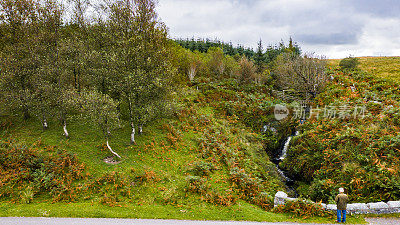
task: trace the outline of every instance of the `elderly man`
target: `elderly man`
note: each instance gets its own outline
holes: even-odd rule
[[[347,195],[345,193],[344,195],[344,190],[343,188],[339,188],[339,193],[336,197],[335,199],[337,206],[337,221],[338,223],[342,222],[345,223],[346,221],[346,212],[347,204],[349,200]]]

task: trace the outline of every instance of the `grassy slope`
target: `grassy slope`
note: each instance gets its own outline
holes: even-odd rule
[[[400,80],[400,57],[358,57],[360,63],[359,68],[375,75],[382,78],[387,78],[396,80]],[[328,65],[333,66],[338,66],[340,59],[330,59],[332,60],[328,60]]]
[[[144,134],[136,137],[137,144],[132,146],[128,145],[130,132],[128,126],[114,131],[110,143],[114,150],[124,157],[123,161],[116,165],[107,165],[101,160],[110,154],[104,147],[104,141],[99,130],[81,121],[70,123],[68,128],[72,138],[68,140],[63,139],[61,127],[55,122],[50,123],[50,129],[43,131],[38,121],[34,119],[26,122],[19,120],[14,121],[14,125],[10,130],[0,133],[2,138],[13,138],[28,146],[40,142],[46,149],[64,149],[77,155],[79,160],[85,164],[90,176],[97,177],[116,171],[125,174],[143,174],[147,172],[154,172],[155,178],[141,185],[133,187],[133,196],[118,207],[111,207],[100,203],[102,195],[90,196],[85,200],[77,199],[75,203],[52,203],[50,197],[45,195],[37,196],[31,204],[12,203],[8,198],[0,202],[0,216],[39,216],[62,217],[100,217],[184,219],[273,221],[330,222],[334,220],[325,218],[297,219],[285,214],[277,214],[266,211],[257,206],[240,199],[236,203],[229,206],[223,206],[205,201],[203,195],[191,193],[186,193],[188,170],[194,162],[199,161],[199,138],[203,138],[203,132],[213,130],[220,132],[228,138],[225,145],[234,147],[245,152],[238,152],[245,161],[250,161],[247,171],[255,174],[260,168],[252,170],[251,167],[257,167],[256,158],[260,158],[259,151],[262,147],[259,135],[252,133],[250,129],[245,127],[238,122],[220,114],[212,107],[218,104],[200,102],[200,104],[193,102],[205,100],[199,97],[200,93],[189,88],[178,98],[181,109],[192,108],[188,115],[167,119],[162,119],[147,125],[144,129]],[[231,187],[229,183],[229,168],[221,162],[214,162],[219,169],[209,176],[207,183],[215,190],[223,192]],[[265,176],[270,185],[266,190],[272,196],[276,191],[284,189],[281,183],[274,172],[269,171]],[[192,120],[198,121],[205,118],[211,122],[203,124],[199,128]],[[272,166],[266,155],[260,155],[266,165]],[[348,222],[361,223],[362,219],[352,217]],[[220,140],[222,136],[215,136]]]
[[[316,217],[306,219],[293,217],[287,214],[278,214],[262,210],[258,207],[244,202],[240,202],[235,205],[230,207],[214,206],[207,204],[201,204],[192,208],[155,205],[146,205],[140,206],[132,204],[122,207],[111,207],[98,204],[84,203],[72,203],[68,204],[62,203],[47,204],[49,203],[19,204],[0,203],[0,217],[14,216],[19,217],[76,217],[81,218],[85,217],[96,218],[129,218],[152,219],[171,219],[194,220],[216,220],[233,221],[288,222],[313,223],[334,223],[335,219],[320,218]],[[347,224],[367,224],[362,216],[348,216]]]
[[[12,128],[0,132],[2,139],[13,139],[29,147],[38,142],[45,152],[51,152],[60,149],[75,153],[80,161],[85,164],[90,177],[98,177],[115,171],[128,175],[132,173],[140,175],[150,171],[154,173],[154,177],[141,185],[134,186],[132,190],[134,194],[131,198],[118,204],[122,207],[111,207],[101,202],[103,191],[99,190],[100,195],[82,196],[73,203],[52,202],[51,197],[45,194],[37,195],[31,204],[21,204],[18,199],[3,198],[0,204],[0,216],[37,216],[60,217],[97,217],[142,218],[228,220],[275,221],[300,221],[288,215],[271,213],[245,201],[238,199],[236,203],[230,206],[223,206],[203,201],[204,196],[192,193],[186,193],[188,169],[193,162],[200,160],[198,150],[199,138],[203,136],[204,129],[211,129],[221,131],[228,139],[225,144],[245,146],[243,156],[246,161],[254,161],[258,151],[262,146],[258,136],[236,121],[230,121],[226,118],[216,115],[214,109],[209,107],[205,104],[195,104],[191,102],[198,97],[196,91],[189,91],[181,101],[190,103],[181,105],[184,108],[192,108],[192,113],[178,119],[163,119],[147,125],[144,129],[144,135],[137,135],[137,144],[132,146],[128,145],[129,137],[129,128],[125,127],[115,131],[110,142],[111,146],[124,158],[120,164],[114,165],[105,164],[102,159],[111,154],[104,147],[104,141],[98,129],[80,122],[70,123],[69,128],[71,139],[67,140],[63,139],[61,128],[56,122],[50,123],[50,127],[47,131],[42,130],[39,122],[34,119],[26,122],[19,120],[14,121]],[[219,169],[208,178],[208,183],[214,189],[223,193],[229,186],[228,168],[218,162],[214,162]],[[280,181],[273,175],[269,174],[269,180],[272,189],[282,190]],[[194,120],[206,119],[210,121],[201,128],[187,121],[188,117]],[[330,222],[325,218],[313,218],[303,221],[314,222]],[[363,219],[353,218],[349,221],[359,222]],[[235,134],[231,133],[231,129],[235,130]],[[268,161],[268,157],[264,156],[264,160]],[[257,166],[253,162],[250,167]]]
[[[295,139],[289,153],[287,165],[294,171],[302,170],[302,174],[308,174],[304,177],[312,177],[312,185],[308,184],[299,192],[316,198],[331,197],[336,191],[338,186],[345,186],[353,201],[367,201],[398,200],[400,195],[397,188],[400,182],[397,178],[400,171],[399,162],[399,116],[399,94],[398,90],[400,78],[396,66],[400,59],[399,57],[366,57],[360,59],[360,68],[376,68],[372,71],[372,76],[366,75],[361,72],[353,73],[346,73],[336,70],[331,74],[336,78],[329,86],[327,91],[322,94],[316,99],[320,107],[334,103],[339,104],[344,102],[349,106],[366,103],[369,116],[364,119],[356,120],[352,119],[346,120],[310,120],[303,126],[305,131],[299,139]],[[338,65],[340,60],[330,60],[329,65],[333,67]],[[306,142],[310,139],[325,140],[321,143],[316,141]],[[350,88],[353,84],[358,89],[353,93]],[[372,103],[376,98],[382,105]],[[306,161],[306,167],[299,166]],[[299,159],[295,162],[292,157]]]

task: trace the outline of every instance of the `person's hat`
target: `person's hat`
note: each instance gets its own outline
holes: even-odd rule
[[[339,188],[339,192],[342,193],[344,193],[344,189],[343,188]]]

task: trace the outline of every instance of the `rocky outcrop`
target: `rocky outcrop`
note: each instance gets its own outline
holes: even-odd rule
[[[386,203],[384,202],[362,203],[352,203],[347,205],[347,210],[349,213],[360,214],[376,214],[395,213],[399,213],[400,211],[400,201],[390,201]],[[291,198],[284,192],[280,191],[276,193],[274,201],[274,206],[283,205],[288,201],[295,201],[300,199],[295,198]],[[324,209],[335,211],[337,210],[336,204],[313,203],[316,204],[321,204]]]

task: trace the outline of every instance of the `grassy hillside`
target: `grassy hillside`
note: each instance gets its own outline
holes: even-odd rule
[[[26,121],[6,117],[2,117],[1,145],[0,216],[101,217],[187,219],[275,221],[299,221],[288,214],[278,214],[269,212],[273,205],[273,196],[277,190],[286,190],[273,164],[263,148],[261,135],[256,133],[235,115],[243,112],[243,119],[253,115],[244,105],[257,102],[265,104],[263,100],[276,101],[261,92],[253,92],[252,89],[231,91],[239,87],[228,85],[230,81],[219,83],[200,82],[197,87],[190,87],[177,94],[177,100],[171,117],[155,121],[144,128],[144,134],[138,135],[136,145],[129,145],[129,128],[125,127],[113,132],[110,144],[123,158],[118,164],[106,164],[103,159],[112,155],[105,147],[101,132],[83,121],[72,122],[69,128],[71,137],[68,141],[63,137],[60,126],[53,120],[48,130],[42,130],[40,123],[34,119]],[[240,96],[241,99],[228,116],[223,106],[225,101]],[[333,219],[316,217],[301,221],[317,222],[327,222]],[[270,108],[268,104],[261,108],[257,116],[261,118]],[[362,222],[361,218],[351,218],[350,221]]]
[[[362,57],[364,58],[360,58],[360,68],[365,71],[369,72],[378,76],[382,78],[387,78],[395,80],[400,80],[400,57]]]
[[[396,80],[400,80],[400,57],[358,57],[360,63],[359,68],[365,71],[375,75],[382,78],[386,78]],[[332,60],[328,60],[328,65],[333,66],[338,66],[340,61],[340,59],[330,59]]]
[[[296,137],[283,164],[303,181],[299,183],[298,191],[301,195],[317,200],[321,200],[328,203],[332,201],[338,187],[344,187],[347,191],[352,202],[365,202],[391,200],[400,200],[400,194],[400,160],[400,107],[400,97],[399,82],[395,77],[395,69],[390,69],[382,58],[361,58],[361,67],[369,68],[373,65],[377,65],[376,71],[382,71],[382,73],[370,73],[359,70],[343,72],[336,68],[328,70],[333,79],[329,84],[325,92],[319,95],[315,100],[313,107],[335,109],[336,113],[335,118],[325,118],[323,110],[318,118],[314,117],[298,128],[302,131],[300,136]],[[361,108],[365,107],[365,112],[354,117],[354,110],[359,107],[357,113],[361,113]],[[394,58],[387,58],[387,64],[393,63]]]
[[[121,128],[112,134],[110,145],[124,158],[117,164],[107,164],[102,160],[112,154],[106,149],[100,130],[82,121],[70,123],[69,130],[72,137],[67,140],[62,135],[61,128],[56,121],[51,122],[49,130],[42,130],[40,123],[34,119],[27,121],[6,117],[2,117],[1,142],[1,175],[0,197],[3,203],[1,216],[21,215],[42,216],[40,209],[54,207],[53,202],[61,202],[55,205],[61,209],[65,207],[62,202],[79,202],[64,214],[59,210],[49,210],[45,216],[108,216],[112,217],[206,219],[286,220],[285,216],[278,215],[262,211],[272,207],[275,190],[284,190],[283,184],[263,149],[260,135],[253,132],[235,119],[221,115],[202,100],[205,96],[193,87],[184,90],[176,96],[177,101],[173,113],[170,118],[158,120],[146,126],[142,135],[138,135],[136,145],[128,145],[130,132],[128,127]],[[123,208],[105,213],[109,207]],[[82,212],[81,205],[89,205]],[[160,210],[166,213],[153,213]]]
[[[117,164],[107,164],[102,160],[113,155],[107,149],[100,130],[81,118],[69,124],[70,139],[64,139],[59,121],[50,121],[49,130],[43,130],[39,121],[34,118],[27,121],[6,116],[1,116],[0,216],[55,216],[194,219],[275,221],[297,221],[292,215],[272,213],[273,197],[278,190],[287,191],[267,152],[276,149],[296,124],[290,120],[274,123],[273,105],[282,102],[272,96],[270,87],[254,84],[239,84],[235,79],[224,79],[218,82],[206,78],[202,78],[172,95],[173,103],[167,117],[145,125],[143,134],[136,136],[136,145],[129,145],[130,126],[122,127],[113,132],[110,141],[111,147],[123,157]],[[323,93],[318,96],[313,106],[338,105],[344,102],[350,106],[366,104],[367,108],[366,117],[361,119],[311,119],[297,129],[302,131],[300,136],[295,137],[282,165],[301,180],[296,191],[304,197],[331,202],[339,186],[345,186],[352,201],[366,201],[399,200],[399,178],[399,101],[398,83],[360,71],[344,73],[334,68],[327,71],[334,78]],[[264,124],[273,124],[277,129],[277,134],[260,132]],[[314,217],[306,221],[328,222],[333,219]],[[361,218],[351,218],[350,222],[362,222]],[[356,91],[352,91],[350,86],[355,86]]]

